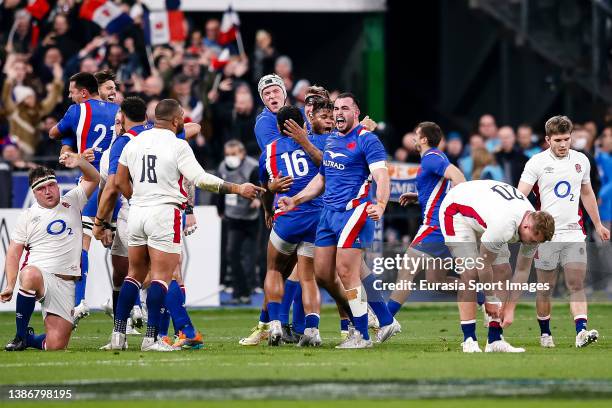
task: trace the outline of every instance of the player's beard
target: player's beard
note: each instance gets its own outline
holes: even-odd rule
[[[183,132],[184,128],[184,124],[181,124],[177,126],[176,134],[179,134]]]

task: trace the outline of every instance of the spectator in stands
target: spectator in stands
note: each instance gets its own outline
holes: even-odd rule
[[[494,116],[490,114],[485,114],[480,117],[478,128],[478,132],[484,139],[486,148],[492,153],[496,151],[500,143],[498,136],[498,128]]]
[[[41,139],[36,149],[35,156],[37,157],[38,161],[46,167],[53,168],[58,168],[58,160],[61,150],[61,144],[49,137],[49,132],[51,128],[57,124],[58,120],[55,116],[49,115],[44,118],[38,127],[41,135]]]
[[[260,210],[261,203],[258,198],[252,201],[244,199],[235,194],[227,194],[219,197],[218,204],[218,210],[227,225],[227,240],[226,255],[231,272],[233,291],[233,304],[251,304],[250,296],[255,278],[255,271],[254,267],[256,258],[255,250],[258,233]],[[249,182],[259,184],[258,168],[259,164],[257,160],[247,156],[245,146],[237,140],[230,140],[225,145],[225,158],[221,163],[218,169],[219,176],[228,182],[239,183]]]
[[[305,105],[305,99],[307,92],[311,85],[309,81],[305,79],[300,79],[296,84],[292,92],[292,95],[295,101],[295,105],[301,108]]]
[[[85,72],[89,73],[94,74],[99,71],[97,62],[92,58],[91,57],[87,57],[83,59],[82,59],[80,63],[80,72]]]
[[[508,126],[505,126],[499,129],[498,135],[500,143],[499,149],[495,155],[496,162],[501,166],[504,174],[504,181],[509,184],[514,186],[518,186],[524,167],[528,160],[521,150],[516,144],[516,136],[512,127]]]
[[[590,132],[583,126],[576,124],[571,134],[571,148],[584,154],[589,161],[591,167],[590,172],[591,185],[596,195],[597,195],[601,186],[600,176],[597,167],[597,163],[592,153],[588,149],[590,142]],[[585,210],[583,214],[587,214]]]
[[[64,61],[67,61],[69,58],[78,53],[80,48],[78,43],[72,37],[70,31],[70,27],[68,19],[66,15],[61,13],[56,15],[53,21],[53,28],[44,38],[41,43],[43,48],[55,47],[60,51]]]
[[[491,180],[504,181],[504,174],[502,168],[496,163],[494,155],[489,152],[486,148],[477,148],[472,150],[473,170],[471,176],[471,180]]]
[[[420,163],[421,156],[420,155],[416,148],[416,142],[417,144],[416,135],[414,132],[407,132],[403,137],[402,142],[402,146],[406,151],[407,155],[405,161],[405,162],[410,163]]]
[[[593,121],[588,121],[583,124],[584,128],[588,131],[589,135],[589,142],[586,147],[586,150],[589,151],[593,152],[593,149],[595,140],[597,140],[598,136],[598,129],[597,124]]]
[[[394,156],[394,161],[401,162],[403,163],[407,161],[408,157],[408,152],[405,148],[401,147],[400,147],[395,151]]]
[[[190,121],[198,123],[202,120],[203,106],[202,102],[193,94],[192,87],[192,82],[188,77],[183,74],[179,74],[173,81],[173,83],[170,97],[179,101],[185,113],[185,117]]]
[[[15,29],[12,41],[7,42],[6,47],[6,51],[9,53],[29,54],[32,50],[31,27],[31,14],[24,9],[15,11],[15,23],[14,21]]]
[[[477,133],[470,136],[469,144],[465,150],[468,154],[463,157],[459,159],[459,166],[462,171],[466,177],[467,181],[471,179],[473,168],[473,159],[472,154],[476,149],[485,148],[485,144],[484,137]]]
[[[2,89],[2,102],[8,116],[9,122],[9,132],[15,138],[15,142],[24,153],[29,156],[34,153],[41,137],[37,128],[43,117],[49,114],[55,107],[61,99],[64,84],[62,80],[63,71],[60,65],[56,64],[53,68],[53,82],[49,87],[48,93],[45,99],[39,102],[35,92],[31,87],[20,85],[16,85],[16,72],[10,68],[7,69],[7,76]]]
[[[289,57],[285,55],[281,55],[276,59],[274,69],[275,73],[283,79],[287,93],[291,104],[294,104],[292,93],[293,88],[294,84],[293,73],[293,65],[292,61]]]
[[[446,138],[446,145],[445,152],[448,158],[451,163],[458,167],[459,165],[459,160],[463,154],[463,141],[460,134],[457,132],[449,132]]]
[[[274,65],[278,54],[272,44],[272,36],[267,30],[258,30],[255,37],[255,48],[252,60],[252,81],[255,85],[262,76],[274,70]]]
[[[8,144],[3,147],[2,152],[2,157],[3,161],[9,163],[14,171],[27,171],[30,169],[37,167],[37,165],[29,161],[24,160],[22,156],[21,150],[14,144]]]
[[[218,55],[221,53],[222,49],[218,42],[218,38],[220,30],[220,23],[218,19],[209,19],[205,25],[205,37],[203,40],[204,49],[208,49]]]
[[[596,160],[601,176],[601,186],[598,199],[600,215],[602,221],[607,228],[612,224],[612,127],[608,126],[604,130],[600,138],[600,149],[596,156]]]
[[[139,56],[135,51],[133,41],[126,40],[125,44],[128,44],[131,49],[125,49],[124,46],[117,44],[112,44],[108,46],[105,61],[101,64],[100,69],[108,69],[115,73],[118,83],[131,83],[133,80],[133,75],[142,76],[142,69]]]
[[[252,157],[258,158],[260,152],[253,131],[255,124],[257,113],[255,109],[254,98],[248,86],[237,88],[235,93],[234,106],[232,118],[231,134],[245,145],[247,154]]]
[[[532,127],[528,124],[520,124],[517,130],[517,140],[519,148],[520,148],[525,156],[529,159],[534,155],[542,151],[541,147],[537,143],[538,139],[537,135],[533,134]]]

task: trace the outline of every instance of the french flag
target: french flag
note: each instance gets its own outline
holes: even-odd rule
[[[171,42],[183,42],[187,37],[184,13],[180,10],[181,0],[149,0],[144,2],[145,8],[144,19],[145,38],[148,45],[154,45],[167,44]]]
[[[224,48],[217,58],[217,56],[212,56],[209,66],[209,72],[216,72],[220,71],[229,63],[230,59],[230,52],[228,48]]]
[[[239,33],[240,22],[238,14],[229,6],[227,10],[223,14],[219,35],[217,40],[220,45],[223,46],[227,45],[237,40]]]
[[[50,10],[50,6],[47,0],[30,0],[27,6],[26,5],[26,10],[30,13],[32,17],[38,20],[42,20],[47,14]]]
[[[133,21],[128,14],[123,12],[121,8],[113,2],[105,0],[85,0],[80,10],[79,17],[94,22],[105,30],[108,34],[115,34],[120,33],[123,29],[132,25]]]

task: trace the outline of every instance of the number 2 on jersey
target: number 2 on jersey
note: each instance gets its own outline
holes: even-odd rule
[[[282,153],[281,157],[285,163],[289,176],[293,177],[297,176],[302,177],[308,174],[309,169],[307,160],[305,158],[305,153],[301,150],[295,150],[290,157],[288,152]]]
[[[145,182],[145,175],[149,183],[157,183],[157,178],[155,169],[156,159],[157,159],[156,155],[143,155],[142,160],[142,170],[141,175],[140,182]]]

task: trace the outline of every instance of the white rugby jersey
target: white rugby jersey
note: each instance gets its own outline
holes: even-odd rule
[[[118,163],[128,167],[133,186],[133,192],[130,202],[130,206],[146,207],[164,205],[168,204],[181,206],[187,203],[187,193],[183,187],[183,176],[191,182],[195,182],[207,174],[197,161],[190,147],[186,141],[178,138],[172,131],[165,129],[153,128],[142,132],[124,147]]]
[[[81,219],[81,212],[88,200],[82,186],[78,186],[61,197],[57,206],[52,209],[41,207],[37,202],[20,214],[12,234],[11,239],[17,243],[24,244],[27,250],[24,263],[38,267],[42,272],[56,274],[81,276],[81,258],[83,233]]]
[[[527,163],[521,177],[521,181],[533,186],[533,190],[540,204],[539,209],[550,213],[555,221],[555,232],[566,230],[582,230],[582,221],[579,206],[581,190],[581,185],[590,183],[590,164],[588,159],[583,153],[570,149],[567,156],[559,159],[548,149],[533,156]]]
[[[518,230],[526,212],[535,212],[534,208],[525,196],[513,186],[503,182],[492,180],[476,180],[458,184],[457,186],[449,190],[441,205],[440,216],[440,221],[443,225],[448,236],[454,231],[453,216],[460,214],[467,219],[482,243],[493,252],[499,252],[505,243],[519,242]],[[524,245],[522,253],[532,255],[531,250],[535,251],[536,245]]]

